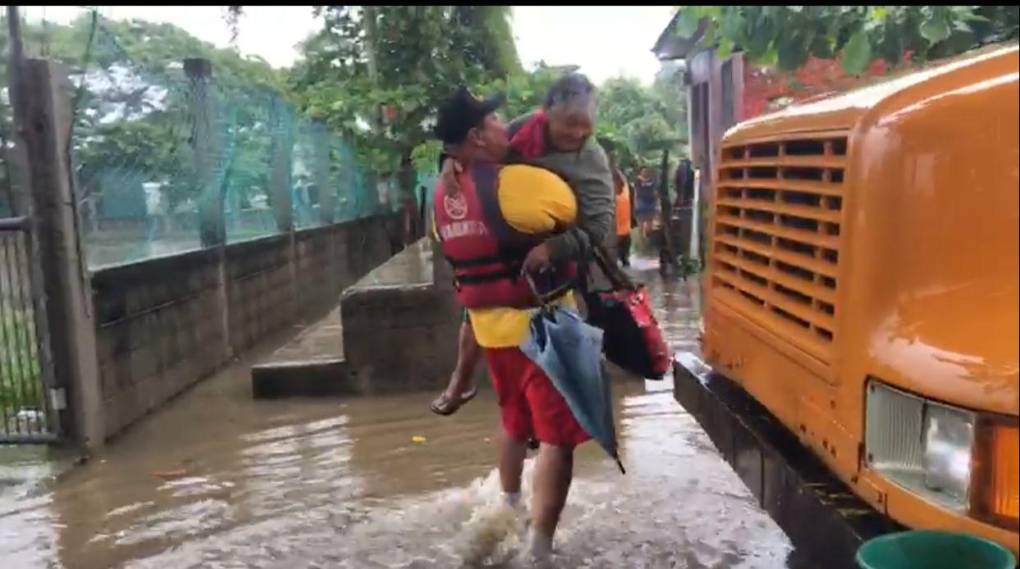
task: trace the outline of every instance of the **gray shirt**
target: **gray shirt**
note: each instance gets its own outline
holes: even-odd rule
[[[541,157],[525,160],[512,156],[510,161],[538,166],[555,172],[565,179],[574,191],[578,206],[578,225],[547,240],[552,259],[556,261],[576,257],[581,250],[589,245],[589,235],[598,243],[607,245],[615,224],[615,198],[612,178],[606,153],[592,135],[580,150],[571,152],[550,151]],[[530,113],[512,121],[509,126],[510,137],[531,117]]]

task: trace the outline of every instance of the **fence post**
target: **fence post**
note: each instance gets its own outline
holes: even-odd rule
[[[16,74],[17,90],[16,112],[19,136],[24,144],[28,170],[27,179],[31,197],[33,273],[33,298],[35,306],[43,308],[45,330],[40,330],[40,352],[44,376],[50,383],[52,405],[59,414],[59,428],[86,449],[102,446],[105,438],[101,383],[98,362],[91,284],[81,246],[70,156],[70,143],[72,112],[69,96],[72,87],[65,68],[60,64],[42,59],[26,59]]]
[[[331,151],[331,142],[329,134],[321,124],[315,124],[313,128],[314,151],[315,157],[314,161],[315,165],[313,170],[314,182],[318,189],[320,221],[323,225],[330,225],[334,223],[336,210],[336,188],[330,183]]]
[[[230,332],[229,272],[227,267],[224,193],[221,189],[225,178],[217,175],[217,168],[224,168],[224,176],[229,175],[227,164],[219,164],[224,137],[216,132],[216,104],[209,92],[212,67],[209,59],[187,58],[184,62],[184,70],[191,84],[192,142],[196,169],[197,185],[201,192],[198,204],[200,240],[203,248],[214,248],[217,252],[217,302],[220,306],[220,325],[223,342],[223,361],[229,360],[233,354]]]
[[[294,222],[291,185],[291,171],[294,139],[293,134],[293,120],[280,97],[272,94],[271,105],[271,158],[270,187],[272,207],[278,230],[282,233],[291,233],[294,229]]]
[[[196,183],[200,191],[198,205],[200,238],[203,247],[215,247],[223,244],[226,240],[223,197],[215,174],[219,148],[217,143],[221,137],[216,137],[216,111],[213,98],[209,94],[210,81],[212,73],[211,63],[208,59],[194,58],[184,59],[184,69],[191,85],[192,141],[196,174]]]
[[[270,95],[271,99],[270,115],[271,135],[270,158],[270,192],[271,204],[278,231],[287,237],[288,243],[287,250],[288,286],[290,290],[290,297],[294,303],[294,308],[299,311],[302,307],[298,293],[298,250],[295,232],[292,186],[292,168],[294,140],[294,118],[279,95]]]

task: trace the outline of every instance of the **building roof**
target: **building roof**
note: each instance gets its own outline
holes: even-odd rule
[[[923,102],[935,96],[944,96],[945,88],[931,83],[934,79],[950,74],[958,74],[969,81],[968,85],[951,93],[961,93],[991,88],[999,77],[1014,78],[1019,48],[1015,45],[997,45],[984,49],[972,51],[911,73],[836,95],[798,103],[781,110],[741,122],[726,134],[730,142],[757,139],[775,134],[780,128],[785,132],[816,130],[842,130],[852,128],[867,114],[878,112],[888,115],[902,109],[914,109],[924,107]]]
[[[701,40],[709,24],[708,19],[703,19],[694,34],[689,37],[679,35],[675,32],[679,18],[679,10],[678,10],[658,38],[652,50],[660,61],[667,60],[684,59],[704,49]]]

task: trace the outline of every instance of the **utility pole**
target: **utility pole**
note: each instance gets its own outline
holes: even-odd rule
[[[17,180],[12,179],[8,181],[12,188],[10,206],[12,215],[27,215],[29,209],[28,185],[24,181],[27,164],[24,144],[19,144],[18,128],[23,128],[23,121],[19,120],[18,109],[24,109],[23,67],[24,55],[20,16],[18,6],[8,6],[6,11],[10,46],[10,55],[8,63],[8,80],[12,117],[14,149],[8,156],[16,166],[9,169],[13,176],[17,176]]]

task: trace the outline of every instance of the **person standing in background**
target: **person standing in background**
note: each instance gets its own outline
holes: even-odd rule
[[[658,211],[658,198],[655,178],[650,167],[646,165],[641,167],[635,183],[634,192],[636,200],[633,207],[633,213],[637,220],[641,229],[643,237],[648,238],[654,228],[655,217]]]
[[[674,204],[675,208],[685,207],[690,206],[693,201],[694,184],[693,183],[694,172],[690,160],[684,157],[680,162],[675,172],[675,184],[676,196]]]
[[[419,209],[416,198],[413,194],[403,196],[401,212],[402,210],[403,232],[403,244],[405,247],[414,243],[418,239],[419,235],[418,213]]]
[[[632,205],[633,201],[632,190],[622,173],[616,166],[614,160],[610,157],[616,200],[616,222],[617,252],[619,260],[623,267],[630,267],[631,231],[636,224],[632,214]]]

